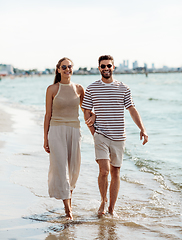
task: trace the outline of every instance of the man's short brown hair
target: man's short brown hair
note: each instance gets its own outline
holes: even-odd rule
[[[98,60],[99,65],[100,67],[100,62],[103,60],[111,60],[113,65],[114,65],[114,60],[112,56],[110,55],[103,55],[101,56],[100,56]]]

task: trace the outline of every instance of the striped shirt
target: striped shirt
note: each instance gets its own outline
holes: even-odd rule
[[[96,119],[94,125],[96,132],[103,135],[108,138],[112,140],[125,140],[126,138],[125,132],[124,113],[124,106],[126,109],[134,105],[129,87],[121,82],[115,80],[111,83],[107,84],[102,81],[103,80],[98,80],[91,84],[87,87],[82,105],[82,108],[90,110],[94,110],[96,115]]]

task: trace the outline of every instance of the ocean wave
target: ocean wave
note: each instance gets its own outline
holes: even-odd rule
[[[128,157],[129,158],[124,160],[126,160],[133,161],[136,167],[137,166],[138,167],[140,172],[148,173],[153,175],[153,180],[159,183],[161,188],[169,191],[176,192],[180,192],[182,188],[182,183],[180,182],[175,182],[175,180],[173,176],[169,175],[167,169],[166,170],[161,168],[160,166],[164,166],[166,164],[162,161],[156,160],[157,161],[142,159],[137,157],[133,157],[131,153],[128,151],[127,150],[126,154]],[[130,183],[136,184],[143,185],[140,180],[133,179],[129,178],[125,175],[121,177],[121,180]],[[178,179],[181,177],[179,176],[176,178]]]
[[[170,178],[170,182],[176,187],[178,191],[181,191],[182,189],[182,183],[180,182],[175,182],[171,179]]]
[[[129,178],[125,175],[124,174],[121,178],[121,180],[126,182],[135,184],[140,185],[145,185],[143,183],[137,180]]]
[[[151,98],[153,97],[147,99],[150,101],[155,100],[155,101],[159,101],[161,99]]]
[[[147,99],[150,101],[158,101],[166,103],[176,103],[174,104],[178,103],[180,106],[182,103],[182,101],[177,99],[173,100],[175,99],[160,99],[151,97]]]
[[[135,164],[139,169],[140,167],[140,171],[145,171],[145,172],[147,171],[155,175],[159,174],[158,171],[162,169],[159,166],[159,162],[157,161],[151,160],[141,159],[137,157],[133,157],[135,158],[132,158]],[[161,165],[161,162],[160,163]]]

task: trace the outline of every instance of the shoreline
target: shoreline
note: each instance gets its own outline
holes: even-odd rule
[[[8,152],[6,150],[9,143],[8,141],[16,130],[16,124],[14,120],[12,115],[5,111],[5,107],[0,103],[0,112],[1,116],[0,121],[0,180],[0,206],[1,204],[0,213],[0,233],[1,239],[5,240],[12,239],[27,239],[25,238],[34,239],[45,239],[47,235],[43,230],[42,223],[33,221],[25,217],[29,211],[29,208],[39,200],[39,198],[33,194],[30,190],[23,186],[18,185],[12,180],[12,176],[15,172],[20,170],[23,167],[9,163],[8,159],[9,160],[14,153]],[[16,145],[13,147],[16,148]]]

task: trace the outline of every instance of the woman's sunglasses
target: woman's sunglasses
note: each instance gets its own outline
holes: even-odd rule
[[[68,66],[69,69],[73,68],[72,67],[72,65],[67,65],[69,66],[63,65],[60,67],[64,70],[66,70]]]
[[[101,67],[103,69],[107,66],[109,68],[113,67],[112,66],[112,64],[104,65],[106,64],[101,64],[100,68]]]

